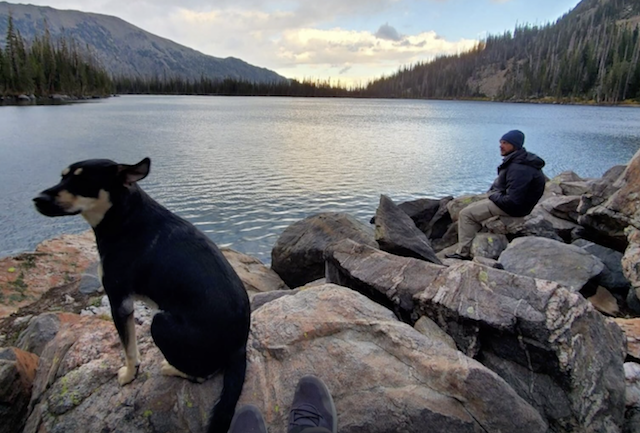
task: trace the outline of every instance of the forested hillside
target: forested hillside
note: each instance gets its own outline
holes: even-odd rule
[[[103,69],[97,66],[88,58],[81,54],[72,40],[61,39],[54,43],[46,30],[43,35],[36,36],[32,42],[28,44],[24,41],[20,33],[14,29],[12,18],[9,18],[4,49],[0,48],[0,96],[16,96],[22,94],[34,94],[38,96],[50,96],[54,94],[62,94],[80,96],[109,95],[112,91],[111,79]]]
[[[455,56],[449,56],[404,68],[393,75],[369,83],[364,93],[369,96],[423,98],[459,98],[486,97],[499,100],[549,100],[593,101],[599,103],[618,103],[629,99],[640,100],[640,42],[639,38],[640,2],[636,0],[583,0],[576,8],[552,24],[542,26],[522,25],[502,35],[489,37],[470,52]]]
[[[3,37],[6,33],[7,19],[11,16],[15,28],[26,42],[30,43],[38,35],[42,35],[46,29],[54,40],[62,38],[75,41],[77,47],[88,54],[113,77],[121,77],[153,79],[157,77],[178,78],[186,80],[197,80],[201,78],[218,79],[230,78],[258,82],[284,81],[285,78],[270,70],[251,65],[238,58],[220,58],[207,55],[145,31],[119,18],[113,16],[25,4],[14,4],[0,1],[0,44],[4,45]]]

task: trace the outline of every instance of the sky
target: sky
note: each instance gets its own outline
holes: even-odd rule
[[[253,65],[270,69],[288,78],[330,81],[334,85],[365,85],[368,81],[393,73],[402,67],[429,60],[439,55],[454,54],[466,51],[488,34],[496,35],[512,29],[518,24],[542,25],[553,22],[578,4],[580,0],[31,0],[31,4],[113,15],[147,31],[212,56],[239,58]]]

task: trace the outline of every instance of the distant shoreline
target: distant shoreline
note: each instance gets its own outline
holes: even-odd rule
[[[106,95],[76,96],[57,94],[46,96],[38,96],[22,94],[17,96],[0,96],[0,106],[58,105],[84,102],[122,96],[216,96],[233,97],[237,96],[250,97],[269,97],[280,98],[284,97],[299,98],[319,98],[360,99],[382,99],[405,100],[446,101],[461,101],[507,103],[553,105],[569,105],[611,107],[640,107],[640,102],[628,100],[617,103],[599,102],[592,100],[579,100],[550,98],[506,100],[484,97],[442,98],[411,98],[372,96],[348,95],[247,95],[220,93],[216,94],[192,93],[141,93],[126,93]]]
[[[17,106],[40,105],[63,105],[71,103],[85,102],[93,100],[104,99],[118,95],[109,95],[101,96],[97,95],[85,96],[72,96],[61,94],[57,94],[46,96],[39,96],[22,94],[17,96],[0,96],[0,106]]]

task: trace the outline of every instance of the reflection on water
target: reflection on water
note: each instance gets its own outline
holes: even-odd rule
[[[0,107],[0,126],[4,136],[0,143],[0,197],[5,205],[0,208],[0,256],[33,247],[42,240],[58,233],[82,231],[88,227],[80,218],[45,219],[34,211],[29,200],[40,190],[56,182],[62,168],[77,160],[104,157],[131,164],[149,155],[152,159],[152,173],[141,186],[167,207],[193,222],[216,242],[270,262],[270,250],[284,227],[305,217],[323,211],[348,212],[366,223],[375,211],[381,193],[398,200],[482,192],[492,183],[499,160],[498,138],[509,129],[520,128],[527,134],[526,147],[547,160],[546,174],[551,176],[570,169],[585,177],[596,177],[615,164],[626,163],[640,146],[639,110],[628,108],[561,106],[470,102],[219,97],[130,97],[74,105],[51,107]]]

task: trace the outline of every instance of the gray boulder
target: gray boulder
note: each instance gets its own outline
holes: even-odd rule
[[[40,356],[46,344],[54,338],[58,332],[61,322],[70,317],[75,317],[74,315],[70,315],[63,313],[44,313],[44,314],[31,318],[26,328],[19,334],[16,344],[17,347],[25,351],[33,353]]]
[[[287,227],[278,239],[272,251],[272,261],[271,268],[279,275],[289,288],[296,288],[324,276],[324,251],[330,244],[345,239],[352,239],[357,242],[372,246],[377,247],[373,229],[350,215],[339,213],[322,213],[305,218]]]
[[[591,190],[589,182],[582,180],[584,181],[565,182],[561,182],[560,186],[564,195],[569,196],[580,196],[583,194],[589,193]]]
[[[579,291],[591,280],[600,275],[604,268],[604,264],[598,259],[583,249],[574,245],[570,245],[549,239],[537,237],[524,237],[513,240],[508,247],[500,256],[498,260],[507,271],[517,274],[557,282],[575,292]]]
[[[413,296],[420,292],[434,280],[444,267],[416,259],[396,256],[350,240],[345,240],[336,245],[326,255],[326,276],[327,282],[351,288],[393,311],[400,318],[408,323],[414,323],[418,318],[413,315],[414,307]]]
[[[582,196],[555,196],[546,199],[539,204],[541,207],[552,215],[558,218],[576,223],[579,215],[577,210]]]
[[[640,229],[640,193],[640,149],[631,160],[624,172],[613,185],[619,189],[603,204],[589,209],[579,219],[579,224],[612,238],[612,243],[623,243],[627,240],[624,231],[629,225]]]
[[[599,205],[603,203],[613,195],[618,190],[620,186],[617,182],[626,169],[626,165],[619,165],[613,167],[606,171],[602,177],[597,179],[592,179],[588,181],[590,192],[582,195],[587,197],[592,206]],[[587,209],[582,208],[586,211]]]
[[[491,233],[506,235],[510,239],[517,237],[528,236],[533,236],[544,237],[560,241],[564,239],[557,233],[563,233],[565,236],[571,233],[570,229],[576,226],[575,224],[568,227],[559,228],[553,224],[558,219],[539,207],[533,213],[525,217],[515,217],[503,216],[490,218],[482,223],[483,229]],[[568,222],[562,222],[563,225]]]
[[[572,293],[554,282],[529,278],[482,266],[472,262],[466,262],[442,270],[437,278],[415,298],[418,314],[430,317],[455,340],[458,348],[484,362],[504,378],[519,394],[545,416],[552,432],[619,432],[623,422],[624,412],[624,342],[622,333],[617,325],[604,319],[582,296]]]
[[[428,261],[437,264],[441,264],[440,260],[437,258],[428,238],[421,230],[417,228],[412,219],[393,202],[389,197],[382,195],[380,198],[380,203],[375,215],[375,238],[379,245],[380,249],[399,256],[412,257]]]
[[[258,293],[251,297],[251,307],[252,311],[256,310],[269,302],[273,301],[280,298],[284,296],[289,296],[294,295],[300,291],[300,289],[285,289],[281,290],[278,290],[266,292]]]
[[[563,185],[567,183],[577,182],[581,182],[584,180],[578,175],[572,171],[564,171],[559,174],[547,182],[545,188],[545,192],[543,196],[543,199],[556,195],[564,195],[567,193],[564,192]]]
[[[251,296],[260,293],[278,290],[288,289],[287,285],[283,282],[279,275],[271,269],[266,266],[259,260],[255,258],[228,248],[221,248],[221,252],[230,263],[242,281],[248,294]]]
[[[537,205],[527,217],[525,217],[525,222],[535,218],[541,218],[552,227],[553,232],[559,237],[564,240],[570,240],[572,232],[577,228],[579,228],[579,224],[566,219],[560,218],[547,211],[542,205]],[[542,237],[548,237],[547,235]]]
[[[458,243],[458,223],[454,223],[449,225],[446,231],[441,238],[431,239],[431,243],[434,251],[439,252],[448,248]]]
[[[423,316],[415,323],[414,328],[431,339],[439,340],[444,343],[452,349],[457,350],[457,348],[454,340],[445,332],[432,320],[426,316]]]
[[[416,226],[429,238],[441,238],[444,234],[451,223],[451,219],[447,209],[447,203],[453,199],[452,195],[439,199],[423,198],[400,203],[398,207],[408,215],[413,221]],[[375,217],[373,217],[370,222],[375,225]]]
[[[471,253],[473,257],[482,257],[492,259],[497,259],[500,255],[507,247],[509,243],[506,235],[489,233],[478,233],[472,242],[471,249]]]
[[[396,319],[391,312],[351,290],[326,284],[269,302],[254,313],[249,344],[247,375],[239,405],[252,403],[261,410],[270,431],[285,431],[295,385],[302,375],[314,374],[325,381],[334,398],[341,433],[379,433],[395,431],[423,433],[426,426],[446,432],[546,432],[547,425],[533,408],[514,392],[506,382],[493,372],[437,339],[431,339]],[[122,361],[118,339],[112,323],[85,316],[79,323],[62,327],[58,335],[44,350],[34,387],[31,413],[23,433],[70,431],[124,431],[136,433],[174,431],[202,432],[208,412],[221,388],[220,375],[200,384],[160,375],[161,354],[151,341],[148,325],[139,326],[138,333],[142,364],[137,378],[127,386],[118,386],[115,374]]]
[[[628,289],[630,288],[630,283],[624,275],[622,268],[622,262],[623,254],[617,251],[583,239],[577,239],[572,244],[580,247],[599,259],[603,262],[604,268],[600,276],[599,284],[612,292],[620,295],[626,297]]]

